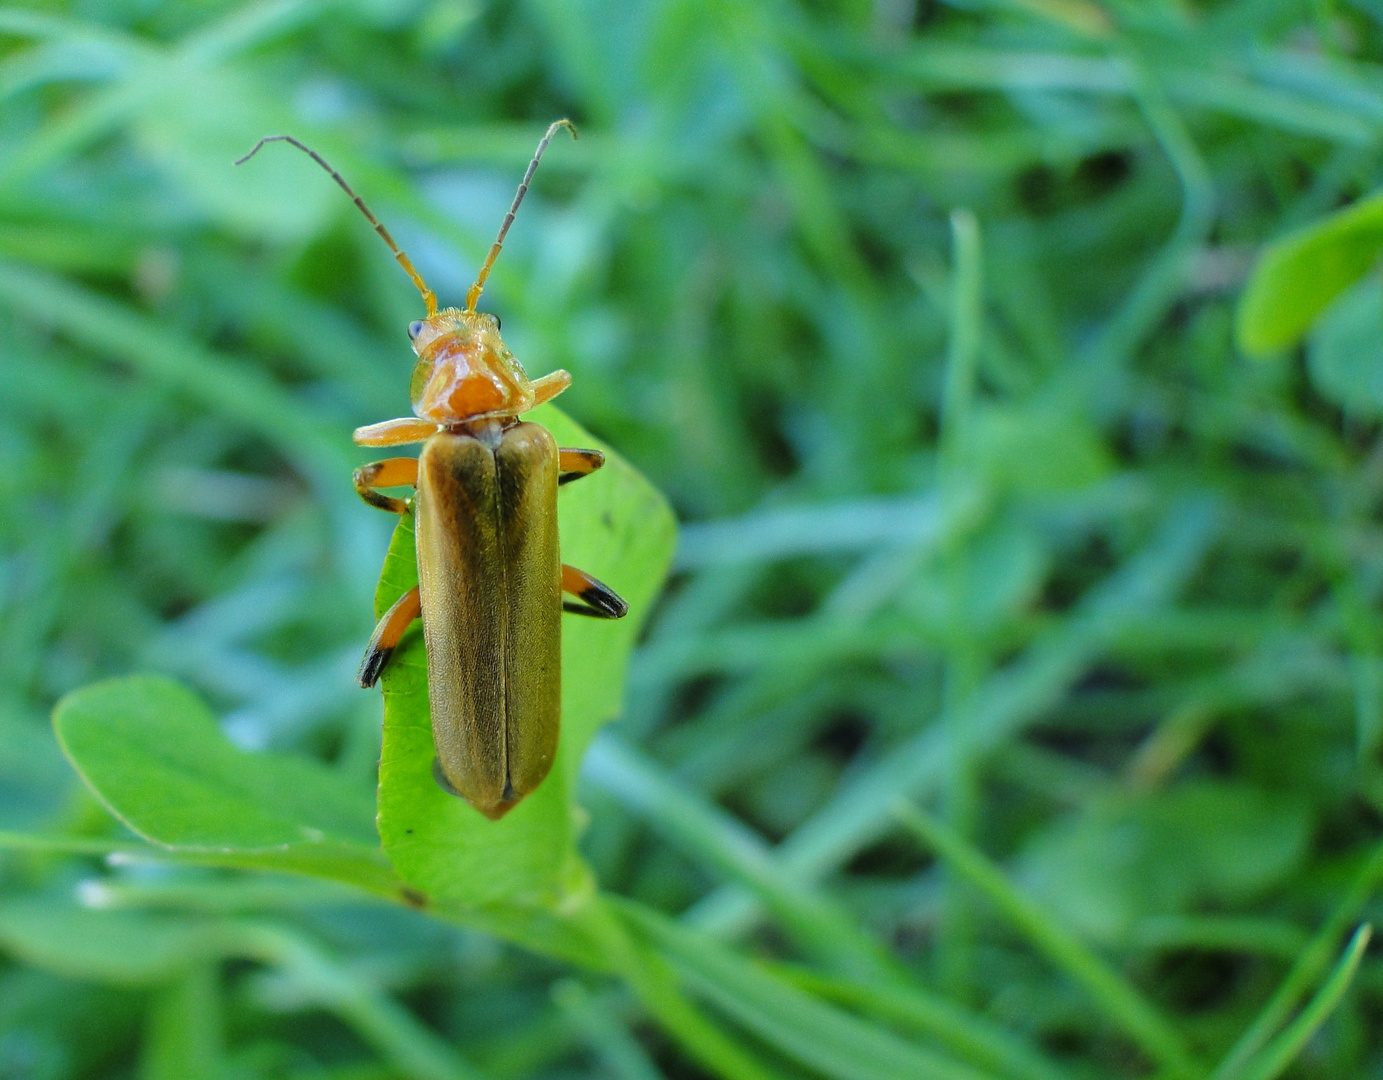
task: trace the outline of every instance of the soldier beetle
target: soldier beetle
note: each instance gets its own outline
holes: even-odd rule
[[[557,487],[598,470],[605,460],[598,450],[559,448],[546,428],[517,418],[570,386],[571,376],[562,369],[532,381],[502,340],[497,319],[475,306],[545,149],[561,127],[577,137],[572,123],[560,119],[543,136],[462,309],[442,308],[407,256],[337,171],[306,145],[287,135],[265,137],[238,164],[250,160],[267,142],[286,142],[312,157],[354,201],[423,296],[427,315],[407,327],[417,361],[409,387],[414,416],[356,428],[354,442],[367,447],[422,443],[419,458],[393,457],[363,466],[354,473],[355,488],[365,503],[396,514],[414,514],[419,582],[385,612],[368,644],[357,678],[362,687],[373,687],[410,623],[421,616],[425,643],[437,783],[496,820],[541,784],[555,759],[560,723],[560,612],[612,619],[624,617],[628,606],[614,591],[588,574],[559,560]],[[387,495],[380,489],[415,486],[411,501]]]

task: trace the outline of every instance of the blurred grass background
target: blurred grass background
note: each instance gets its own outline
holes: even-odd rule
[[[623,718],[589,760],[585,849],[602,884],[770,959],[802,960],[730,879],[768,850],[823,889],[867,937],[952,1003],[1039,1049],[1040,1063],[965,1076],[1171,1077],[1182,1042],[1222,1080],[1247,1074],[1231,1049],[1265,1012],[1280,1025],[1362,918],[1377,919],[1383,735],[1382,300],[1369,281],[1310,349],[1249,361],[1232,344],[1234,302],[1262,244],[1373,189],[1383,162],[1383,6],[1368,0],[1173,2],[482,0],[76,0],[0,10],[0,829],[106,836],[114,829],[57,752],[46,717],[58,695],[101,676],[144,668],[179,676],[210,699],[241,746],[302,750],[371,785],[379,748],[379,699],[352,684],[390,524],[351,491],[352,426],[404,414],[416,293],[341,193],[308,160],[284,150],[230,167],[262,135],[289,130],[341,168],[449,303],[459,303],[545,124],[570,115],[583,138],[552,147],[483,301],[532,375],[566,366],[576,381],[560,403],[666,491],[685,524],[675,577],[634,664]],[[615,986],[464,931],[302,881],[11,852],[0,863],[2,904],[117,910],[76,965],[0,917],[0,1078],[673,1077],[704,1076]],[[1383,964],[1366,956],[1354,987],[1291,1068],[1302,1078],[1383,1076]],[[183,945],[197,963],[132,970],[124,934],[149,910],[272,919],[253,941]],[[1052,956],[1075,940],[1123,973],[1175,1039],[1123,1035]],[[930,857],[954,835],[987,854],[1068,938],[1042,944],[982,881]],[[870,1004],[869,991],[800,966],[782,975],[885,1026],[929,1030]],[[892,813],[904,794],[932,806],[951,832]]]

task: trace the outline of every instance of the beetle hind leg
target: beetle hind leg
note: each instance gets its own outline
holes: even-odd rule
[[[574,567],[564,564],[562,568],[562,590],[576,596],[580,602],[564,601],[563,608],[566,612],[604,619],[620,619],[628,613],[628,605],[618,594],[596,578]]]
[[[563,485],[588,475],[602,467],[605,462],[605,455],[599,450],[575,448],[560,448],[559,453],[559,485]]]
[[[368,644],[357,675],[357,680],[360,686],[367,689],[375,685],[407,628],[420,615],[420,599],[419,590],[416,586],[403,594],[388,610],[380,620]]]

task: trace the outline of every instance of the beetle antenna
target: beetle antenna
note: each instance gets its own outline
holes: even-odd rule
[[[326,171],[353,201],[389,248],[400,265],[423,296],[429,317],[437,312],[436,295],[426,285],[423,279],[403,250],[399,247],[387,230],[376,218],[363,201],[353,190],[337,170],[315,151],[292,136],[286,135],[276,135],[262,138],[249,153],[236,161],[235,165],[243,164],[255,156],[269,142],[285,142],[304,152]]]
[[[540,141],[518,189],[515,197],[473,285],[468,289],[466,310],[473,312],[492,267],[501,251],[506,235],[526,194],[539,162],[558,129],[566,128],[574,139],[579,137],[576,128],[569,119],[561,119],[551,124]]]

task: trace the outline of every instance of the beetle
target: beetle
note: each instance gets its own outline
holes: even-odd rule
[[[385,447],[422,443],[418,458],[392,457],[357,468],[353,483],[362,500],[384,511],[414,515],[419,584],[401,596],[379,620],[359,668],[359,685],[374,686],[411,622],[422,617],[437,782],[495,821],[540,785],[553,765],[559,737],[561,612],[615,620],[627,614],[627,603],[602,582],[559,559],[557,488],[601,468],[605,457],[597,449],[559,448],[548,429],[518,417],[568,388],[572,377],[562,369],[532,381],[501,339],[498,319],[475,306],[548,144],[561,128],[577,134],[569,120],[558,120],[543,135],[463,308],[438,309],[436,298],[412,263],[343,177],[316,152],[289,135],[266,136],[237,165],[249,160],[268,142],[286,142],[312,157],[354,201],[423,296],[427,315],[407,328],[417,360],[409,388],[414,415],[356,428],[353,441],[362,446]],[[384,494],[382,488],[415,487],[409,500]]]

